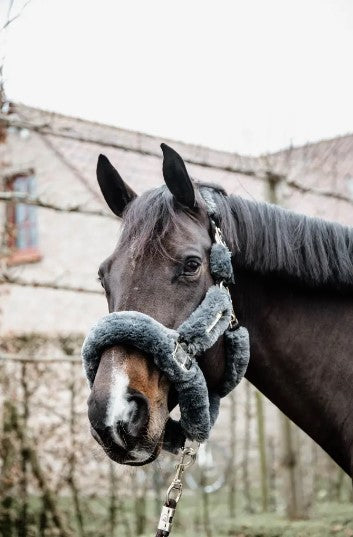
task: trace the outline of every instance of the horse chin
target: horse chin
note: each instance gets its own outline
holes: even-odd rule
[[[91,434],[96,441],[101,447],[105,453],[112,461],[122,465],[135,466],[141,466],[146,465],[154,461],[159,455],[162,449],[162,443],[161,438],[147,446],[145,445],[140,447],[136,446],[133,450],[127,451],[119,446],[109,442],[109,446],[105,444],[93,428],[91,426]]]
[[[161,450],[161,446],[159,441],[154,448],[150,454],[144,448],[140,451],[135,449],[131,452],[127,452],[122,455],[121,451],[112,446],[108,448],[102,446],[105,452],[111,460],[117,463],[122,465],[133,466],[143,466],[148,464],[154,461],[159,455]]]

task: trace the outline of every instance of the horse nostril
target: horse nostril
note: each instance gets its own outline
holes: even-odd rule
[[[129,398],[130,403],[132,407],[129,423],[129,429],[132,435],[136,436],[141,433],[143,429],[147,425],[149,414],[149,407],[147,398],[143,394],[139,393],[133,393]]]
[[[128,430],[128,423],[123,421],[118,420],[116,423],[115,429],[116,433],[121,440],[124,445],[127,446],[130,442],[130,436]]]
[[[128,396],[129,410],[128,420],[117,420],[115,424],[115,432],[121,442],[126,448],[131,449],[135,446],[139,439],[141,437],[145,434],[149,416],[149,407],[147,398],[142,394],[138,393],[134,393]]]

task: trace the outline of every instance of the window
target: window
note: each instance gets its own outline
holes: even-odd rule
[[[38,248],[37,219],[37,207],[15,202],[7,204],[7,230],[9,255],[7,263],[12,265],[39,261],[41,258]],[[33,196],[35,193],[35,178],[33,174],[18,174],[10,178],[7,182],[7,190],[17,193],[21,193]]]

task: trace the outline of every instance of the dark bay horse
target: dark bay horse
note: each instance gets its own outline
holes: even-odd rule
[[[269,204],[251,202],[236,196],[228,196],[220,187],[210,185],[224,237],[232,252],[236,282],[231,291],[234,308],[241,323],[249,329],[252,355],[246,377],[252,383],[326,451],[348,475],[353,473],[353,229],[296,214]],[[100,266],[99,277],[105,290],[110,311],[135,310],[148,314],[170,328],[176,328],[200,303],[212,282],[208,261],[211,239],[210,223],[200,191],[204,186],[192,182],[182,159],[174,150],[162,144],[164,156],[163,173],[166,185],[147,192],[138,198],[103,155],[98,159],[97,176],[105,200],[116,215],[123,218],[122,234],[115,250]],[[92,434],[112,459],[122,464],[139,465],[152,461],[159,453],[169,412],[177,403],[176,392],[147,356],[130,347],[117,346],[103,353],[88,403]],[[209,386],[215,387],[221,382],[224,369],[223,343],[221,339],[198,360]]]

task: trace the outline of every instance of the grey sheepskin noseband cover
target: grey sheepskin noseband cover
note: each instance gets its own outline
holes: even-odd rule
[[[220,399],[229,393],[240,381],[245,373],[249,359],[249,337],[246,329],[232,322],[234,316],[232,302],[228,288],[224,286],[233,282],[233,271],[230,251],[223,242],[219,230],[214,223],[215,216],[204,192],[202,191],[214,229],[215,241],[212,246],[210,254],[210,270],[215,282],[208,290],[202,302],[180,326],[177,330],[169,329],[148,315],[134,311],[114,312],[103,317],[92,327],[85,340],[82,349],[83,364],[89,384],[92,387],[102,354],[105,349],[120,344],[132,345],[149,356],[174,386],[178,394],[181,419],[177,422],[169,418],[166,428],[163,448],[176,453],[183,445],[186,438],[202,442],[208,438],[210,431],[218,416]],[[204,377],[196,358],[210,348],[223,334],[224,335],[226,359],[225,372],[222,384],[217,391],[209,391]]]

